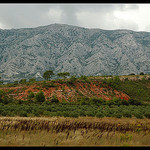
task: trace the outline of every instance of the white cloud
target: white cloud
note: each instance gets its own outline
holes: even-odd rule
[[[53,23],[61,23],[63,16],[63,12],[59,7],[57,8],[50,8],[47,14],[47,18],[48,17],[50,22]]]
[[[98,28],[110,30],[117,29],[123,29],[138,30],[136,31],[143,30],[150,31],[149,27],[150,23],[150,4],[62,4],[58,4],[22,4],[17,5],[13,4],[5,5],[0,4],[0,28],[16,28],[33,27],[42,26],[54,23],[60,23],[80,26],[90,28]]]
[[[136,30],[141,31],[145,30],[150,21],[150,5],[148,4],[141,4],[139,5],[138,3],[138,8],[140,9],[132,9],[123,11],[119,10],[114,11],[114,16],[117,18],[121,21],[120,24],[124,25],[125,21],[127,26],[129,21],[130,24],[131,22],[139,27],[138,28],[138,29]],[[135,27],[133,26],[131,29],[132,29]],[[150,29],[149,30],[150,32]]]
[[[98,12],[88,12],[82,11],[77,13],[76,12],[76,16],[78,21],[80,25],[88,28],[98,28],[110,30],[119,29],[125,29],[138,30],[138,25],[134,22],[131,20],[126,21],[126,20],[122,18],[122,16],[120,17],[116,16],[112,13],[106,12],[108,13]]]
[[[2,30],[3,26],[0,22],[0,27]]]

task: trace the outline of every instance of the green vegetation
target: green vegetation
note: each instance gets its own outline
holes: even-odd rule
[[[35,88],[38,92],[33,92],[28,90],[27,98],[24,100],[18,99],[20,100],[14,99],[12,95],[15,88],[4,91],[4,89],[0,89],[0,144],[9,146],[13,145],[38,145],[42,146],[47,145],[110,145],[127,146],[131,145],[133,146],[141,144],[142,145],[149,145],[150,131],[149,126],[150,128],[150,103],[149,105],[150,97],[150,80],[145,78],[145,75],[142,75],[143,79],[132,81],[127,78],[121,81],[119,76],[110,76],[101,78],[82,76],[80,77],[72,76],[68,79],[61,79],[49,81],[41,81],[39,82],[34,79],[28,81],[23,79],[18,82],[17,81],[13,83],[5,85],[1,85],[1,87],[18,86],[18,85],[24,87],[20,89],[24,92],[25,86],[31,85],[36,82]],[[80,84],[85,88],[92,89],[88,86],[93,84],[102,88],[107,92],[107,88],[113,90],[122,91],[131,97],[128,101],[120,98],[115,97],[112,92],[112,99],[107,101],[101,98],[95,96],[91,97],[84,96],[78,89],[74,88],[78,82]],[[61,90],[65,93],[65,86],[61,84],[66,84],[70,87],[75,89],[78,92],[79,96],[76,101],[67,101],[64,99],[60,102],[57,97],[57,93],[54,92],[52,97],[45,98],[44,91],[52,87]],[[61,88],[57,87],[60,82]]]
[[[56,74],[60,77],[61,77],[65,79],[68,77],[66,76],[70,76],[70,73],[68,72],[64,72]]]
[[[52,70],[47,70],[49,71],[45,71],[43,75],[43,78],[46,80],[51,80],[49,79],[53,76],[51,75],[55,75],[54,74]]]
[[[44,102],[45,101],[45,97],[43,91],[41,91],[37,93],[35,97],[37,103],[38,102]]]
[[[133,118],[131,117],[140,118],[150,118],[150,104],[147,102],[150,101],[150,91],[148,87],[150,84],[150,79],[146,80],[144,77],[142,80],[137,80],[133,81],[125,79],[126,80],[122,80],[117,76],[109,76],[108,78],[104,77],[104,79],[99,79],[87,77],[82,75],[81,77],[77,78],[76,76],[72,76],[68,79],[64,80],[55,80],[59,82],[65,83],[73,87],[76,82],[80,82],[87,83],[92,82],[96,84],[101,87],[111,88],[115,90],[122,91],[131,97],[128,101],[126,100],[115,97],[112,98],[112,100],[107,101],[101,98],[93,97],[86,97],[81,93],[77,100],[77,101],[68,102],[62,99],[62,102],[60,102],[55,94],[47,99],[46,99],[43,91],[41,90],[36,94],[31,91],[28,91],[28,95],[25,101],[21,100],[17,100],[13,99],[14,98],[8,94],[12,93],[10,89],[6,92],[0,89],[0,115],[3,116],[53,116],[76,117],[82,116],[103,117],[113,117],[120,118],[124,117]],[[41,85],[42,87],[47,89],[51,87],[56,87],[55,81],[44,81],[38,83],[35,79],[31,79],[27,82],[24,78],[15,84],[19,84],[23,85],[24,84],[32,84],[34,81]],[[95,80],[100,80],[102,84],[97,84]],[[5,86],[11,86],[10,85],[2,85]],[[62,87],[62,88],[64,92],[64,87]],[[14,83],[12,84],[14,87]]]
[[[124,81],[121,81],[119,77],[117,76],[116,76],[112,78],[106,79],[105,77],[102,82],[108,86],[112,87],[114,89],[121,91],[125,93],[131,97],[131,99],[134,99],[138,101],[150,101],[150,90],[147,86],[149,83],[150,85],[150,80],[145,80],[145,78],[144,78],[141,80],[136,80],[134,81],[125,79]]]
[[[61,104],[55,96],[50,100],[52,101],[44,101],[44,96],[43,99],[44,102],[41,102],[41,97],[40,99],[40,103],[34,103],[36,102],[28,103],[27,103],[23,101],[18,102],[18,104],[10,103],[6,104],[0,103],[0,116],[22,116],[26,117],[33,116],[51,116],[49,117],[55,116],[74,117],[89,116],[96,117],[100,118],[105,117],[128,118],[134,117],[137,118],[150,118],[150,106],[146,105],[118,105],[100,105],[96,105],[92,104],[90,105],[70,103],[62,102]],[[44,95],[40,93],[41,94],[37,94],[36,99],[39,100],[39,95]]]
[[[4,83],[3,82],[0,76],[0,85]]]

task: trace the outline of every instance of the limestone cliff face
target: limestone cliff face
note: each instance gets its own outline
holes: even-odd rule
[[[129,30],[111,30],[91,29],[74,26],[63,24],[51,24],[51,25],[34,28],[11,29],[9,30],[0,30],[0,73],[3,79],[12,81],[21,79],[22,78],[32,78],[30,77],[42,78],[43,72],[46,70],[52,69],[54,73],[63,72],[69,72],[73,75],[112,75],[110,74],[117,75],[128,74],[133,73],[138,74],[142,72],[150,74],[150,32],[136,32]]]

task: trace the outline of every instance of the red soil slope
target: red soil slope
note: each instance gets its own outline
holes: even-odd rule
[[[120,91],[114,90],[113,90],[109,87],[107,87],[103,86],[101,82],[96,80],[93,80],[93,81],[89,83],[85,83],[78,81],[76,82],[72,85],[66,84],[65,82],[61,82],[61,83],[58,81],[53,82],[54,85],[53,87],[43,87],[43,82],[38,82],[31,85],[25,85],[14,87],[6,87],[2,89],[7,92],[9,96],[13,96],[16,99],[18,99],[27,100],[28,93],[32,91],[35,94],[41,90],[43,91],[47,100],[51,98],[54,95],[56,95],[59,101],[65,100],[66,101],[76,101],[77,99],[78,98],[82,96],[92,97],[96,97],[101,98],[106,100],[110,100],[114,97],[117,97],[122,99],[129,100],[130,97],[126,94]],[[48,84],[51,84],[52,82],[53,81],[47,81]]]

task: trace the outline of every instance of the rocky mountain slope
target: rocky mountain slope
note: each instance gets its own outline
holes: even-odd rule
[[[50,69],[54,71],[54,73],[63,72],[69,72],[73,75],[79,76],[84,74],[89,76],[92,75],[96,76],[99,75],[120,75],[133,73],[138,74],[141,72],[148,74],[150,74],[150,32],[137,32],[129,30],[111,30],[91,29],[74,26],[63,24],[51,24],[51,25],[34,28],[28,28],[16,29],[4,30],[0,29],[0,76],[2,76],[3,80],[9,81],[13,81],[18,80],[22,78],[29,78],[33,77],[38,78],[42,78],[43,72]]]

